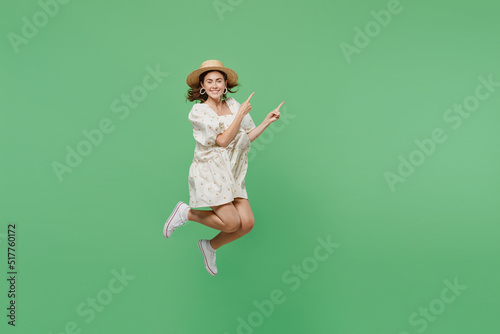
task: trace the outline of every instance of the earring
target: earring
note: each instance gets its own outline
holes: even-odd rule
[[[223,94],[226,94],[227,92],[227,87],[225,87],[225,90]]]
[[[201,96],[202,95],[206,93],[206,91],[204,92],[201,91],[205,89],[203,87],[200,91]]]

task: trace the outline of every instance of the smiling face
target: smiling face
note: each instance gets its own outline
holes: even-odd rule
[[[201,85],[206,91],[209,97],[216,100],[221,98],[223,94],[224,90],[226,86],[226,83],[223,76],[220,72],[216,71],[212,71],[207,74],[204,79]]]

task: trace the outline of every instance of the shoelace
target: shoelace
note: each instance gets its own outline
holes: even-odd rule
[[[179,224],[175,226],[171,225],[168,227],[168,230],[172,230],[172,231],[176,229],[178,227],[186,224],[186,222],[183,222],[179,223]]]
[[[211,263],[212,261],[212,266],[215,267],[216,265],[216,254],[214,250],[213,254],[212,259]]]

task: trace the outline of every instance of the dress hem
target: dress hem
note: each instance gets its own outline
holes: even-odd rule
[[[232,200],[225,202],[217,204],[213,204],[205,206],[193,206],[189,205],[190,208],[195,209],[208,207],[209,209],[212,206],[217,206],[233,202],[235,198],[241,198],[248,199],[248,197],[240,196],[234,196]]]

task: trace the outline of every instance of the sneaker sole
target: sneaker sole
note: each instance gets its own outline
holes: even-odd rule
[[[198,243],[199,248],[202,253],[204,259],[204,263],[207,271],[213,276],[217,275],[216,274],[212,272],[212,271],[209,267],[206,258],[205,253],[201,244],[202,243],[201,239]]]
[[[179,201],[171,214],[167,220],[164,225],[163,232],[164,237],[169,238],[169,236],[167,236],[167,231],[168,227],[170,224],[172,220],[172,219],[178,211],[178,210],[180,206],[183,202],[181,201]]]

